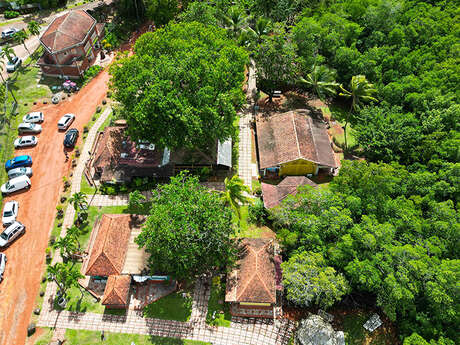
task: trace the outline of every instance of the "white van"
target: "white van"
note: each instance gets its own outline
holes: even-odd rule
[[[30,179],[26,175],[22,175],[22,176],[17,177],[10,180],[1,186],[1,191],[4,195],[8,194],[24,189],[28,189],[31,187],[31,183]]]

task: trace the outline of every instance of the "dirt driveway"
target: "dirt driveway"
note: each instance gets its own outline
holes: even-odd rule
[[[57,131],[57,121],[65,113],[76,113],[76,119],[72,126],[78,129],[82,133],[83,126],[88,123],[94,113],[96,108],[106,96],[107,84],[109,77],[108,73],[104,71],[84,88],[68,100],[64,100],[57,105],[40,105],[36,109],[44,112],[45,116],[42,133],[38,135],[39,143],[35,148],[29,149],[17,150],[15,155],[28,154],[32,156],[33,166],[32,188],[27,192],[10,196],[4,201],[17,200],[20,206],[18,220],[26,226],[26,233],[5,250],[8,260],[4,280],[0,285],[0,345],[18,345],[25,344],[27,334],[27,328],[34,305],[43,273],[45,258],[45,250],[48,244],[49,235],[55,215],[58,198],[62,189],[62,177],[68,175],[70,168],[70,161],[65,163],[65,156],[63,150],[63,142],[64,134]],[[81,145],[81,134],[78,145]]]

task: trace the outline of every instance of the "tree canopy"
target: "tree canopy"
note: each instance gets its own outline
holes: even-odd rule
[[[111,68],[113,89],[115,97],[124,106],[124,114],[129,125],[128,131],[133,138],[147,140],[161,146],[170,148],[185,147],[207,147],[218,139],[224,140],[231,136],[234,130],[233,123],[236,113],[235,109],[241,105],[244,99],[242,88],[245,65],[248,60],[247,53],[227,38],[225,30],[195,22],[185,23],[171,24],[160,30],[142,35],[136,42],[133,56],[120,59]]]
[[[214,267],[221,268],[232,262],[234,254],[236,253],[234,240],[229,237],[233,233],[231,209],[224,205],[219,194],[208,191],[199,184],[198,178],[182,173],[176,177],[172,177],[170,183],[158,186],[153,192],[151,211],[141,233],[135,241],[150,254],[149,263],[152,273],[163,273],[170,274],[179,279],[191,278],[199,274],[211,271]]]

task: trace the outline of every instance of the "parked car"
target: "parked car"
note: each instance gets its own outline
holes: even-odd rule
[[[22,123],[18,125],[18,132],[19,134],[30,133],[38,134],[39,133],[43,130],[42,129],[41,125],[37,124],[29,123]]]
[[[22,234],[25,232],[25,226],[16,220],[15,222],[5,229],[0,235],[0,247],[5,247],[9,245]]]
[[[16,201],[10,201],[5,204],[3,211],[2,218],[2,222],[4,226],[7,226],[11,224],[16,220],[18,213],[19,203]]]
[[[12,37],[16,34],[19,30],[15,28],[10,28],[2,31],[1,35],[2,39],[4,39]]]
[[[58,122],[58,130],[66,130],[71,124],[74,120],[76,115],[68,113],[70,114],[65,114]]]
[[[5,163],[5,167],[6,171],[19,167],[31,166],[32,164],[32,157],[28,155],[21,155],[9,160]]]
[[[0,187],[2,194],[5,195],[13,193],[23,189],[28,189],[31,187],[31,183],[30,179],[26,175],[22,175],[22,176],[17,177],[10,180],[4,184]]]
[[[8,178],[11,179],[24,175],[28,177],[31,177],[33,174],[32,168],[30,167],[18,167],[20,168],[15,168],[8,171]]]
[[[15,71],[22,63],[22,59],[16,56],[12,58],[10,62],[9,60],[6,65],[6,70],[11,73]]]
[[[65,135],[64,141],[63,143],[65,147],[69,148],[73,148],[75,145],[77,141],[79,134],[78,130],[74,128],[73,128],[69,130],[68,130]]]
[[[7,259],[6,255],[2,253],[0,253],[0,283],[3,279],[3,273],[4,275]]]
[[[31,112],[23,117],[23,122],[26,123],[40,123],[44,121],[44,114],[41,112]]]
[[[25,136],[23,137],[18,137],[14,142],[15,149],[16,148],[20,148],[24,147],[35,146],[38,142],[38,138],[35,136]]]

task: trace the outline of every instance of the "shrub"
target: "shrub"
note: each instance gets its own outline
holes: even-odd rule
[[[210,177],[211,173],[211,168],[207,167],[203,167],[198,173],[200,182],[204,182],[205,181]]]
[[[267,220],[268,214],[267,210],[266,210],[262,201],[260,198],[257,198],[254,203],[253,205],[249,205],[248,212],[248,219],[250,223],[256,224],[260,226],[261,225],[265,225]]]
[[[18,17],[20,14],[19,12],[10,10],[11,11],[5,11],[4,14],[5,19],[10,19]]]
[[[97,65],[92,65],[94,66],[89,67],[87,71],[85,72],[83,77],[84,83],[85,84],[86,84],[92,79],[98,75],[102,70],[102,67]]]

